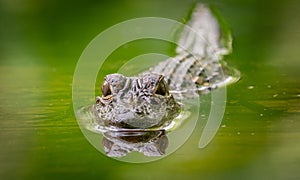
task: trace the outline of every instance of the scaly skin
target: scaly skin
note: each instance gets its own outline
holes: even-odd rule
[[[97,103],[93,106],[94,111],[93,112],[97,120],[100,125],[136,129],[143,129],[162,126],[162,125],[166,125],[172,121],[180,112],[180,106],[169,92],[168,87],[162,75],[151,73],[141,74],[139,77],[126,77],[120,74],[111,74],[106,76],[102,88],[102,97],[97,97]]]
[[[231,36],[229,32],[223,31],[219,25],[218,19],[210,8],[202,4],[197,4],[187,25],[181,34],[176,51],[176,56],[169,58],[155,66],[151,68],[146,72],[136,77],[128,77],[118,74],[111,74],[106,76],[105,81],[102,86],[102,97],[97,97],[97,103],[93,106],[92,111],[98,124],[100,125],[124,128],[143,129],[167,125],[179,114],[180,106],[175,100],[190,98],[203,94],[209,93],[211,90],[222,87],[235,82],[239,79],[239,72],[233,68],[229,67],[223,59],[223,55],[228,55],[231,51]],[[191,32],[190,28],[194,29]],[[170,86],[170,93],[168,88]]]

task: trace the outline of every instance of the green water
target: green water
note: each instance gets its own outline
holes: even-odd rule
[[[79,129],[72,106],[72,79],[77,60],[85,47],[98,33],[119,22],[136,17],[155,16],[170,18],[183,22],[194,1],[125,1],[105,2],[88,1],[84,2],[74,1],[15,1],[1,0],[0,5],[0,88],[0,179],[64,179],[68,178],[119,179],[259,179],[299,179],[300,155],[300,78],[300,62],[299,58],[300,36],[300,2],[295,0],[281,1],[212,1],[231,26],[234,39],[233,54],[227,57],[229,63],[241,71],[242,77],[239,82],[227,88],[227,105],[221,128],[211,143],[204,149],[197,148],[203,124],[199,123],[190,139],[176,152],[159,161],[143,164],[132,164],[120,162],[103,155],[90,145]],[[173,55],[174,45],[154,40],[141,40],[124,45],[111,55],[99,74],[99,79],[108,73],[114,72],[130,59],[140,54],[153,52]]]

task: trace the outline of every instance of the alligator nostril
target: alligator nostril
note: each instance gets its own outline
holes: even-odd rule
[[[144,114],[140,111],[136,111],[136,114],[140,114],[138,115]]]

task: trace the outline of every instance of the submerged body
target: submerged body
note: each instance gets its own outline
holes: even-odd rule
[[[136,77],[126,77],[120,74],[111,74],[106,76],[102,88],[102,97],[98,97],[92,111],[96,119],[98,124],[105,126],[111,126],[119,128],[140,129],[145,129],[166,126],[180,113],[180,104],[178,100],[184,98],[191,98],[209,92],[213,89],[227,85],[238,80],[238,71],[232,68],[228,67],[222,59],[223,55],[228,54],[231,50],[231,36],[221,31],[217,20],[209,8],[203,5],[198,5],[193,13],[188,25],[183,31],[178,43],[178,48],[176,49],[177,55],[162,62],[156,66],[141,74]]]

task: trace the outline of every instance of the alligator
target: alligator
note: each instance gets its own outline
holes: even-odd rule
[[[213,90],[235,82],[239,79],[239,72],[234,68],[227,65],[223,57],[231,52],[231,45],[232,39],[230,33],[227,29],[222,29],[220,25],[220,19],[209,6],[201,4],[197,4],[186,26],[183,30],[176,49],[176,56],[167,59],[146,71],[134,77],[127,77],[121,74],[107,74],[101,87],[102,95],[97,97],[92,111],[98,124],[102,126],[137,130],[164,127],[171,123],[173,119],[179,115],[182,107],[180,100],[186,98],[191,98],[208,93]]]

